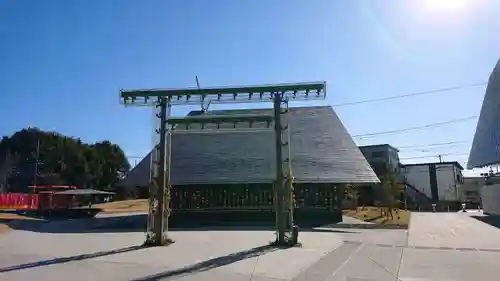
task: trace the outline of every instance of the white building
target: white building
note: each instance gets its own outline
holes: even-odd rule
[[[496,216],[500,215],[500,184],[493,184],[491,185],[485,185],[481,187],[481,201],[482,205],[483,213],[489,215],[496,215]]]
[[[462,191],[465,196],[465,201],[470,202],[478,202],[481,204],[484,214],[493,215],[500,215],[500,174],[491,173],[488,177],[466,177],[464,180],[464,184],[462,187]],[[479,197],[480,195],[480,199],[473,196]]]
[[[462,173],[463,167],[457,161],[453,162],[424,163],[412,164],[404,164],[402,171],[406,179],[406,183],[425,194],[435,202],[442,201],[462,201],[462,193],[460,190],[460,186],[463,181],[463,177]]]

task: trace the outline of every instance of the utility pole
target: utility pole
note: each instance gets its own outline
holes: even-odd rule
[[[438,155],[439,162],[442,163],[442,155]]]
[[[36,152],[35,163],[35,167],[33,183],[34,187],[36,188],[37,181],[38,167],[39,160],[40,148],[40,140],[38,137],[37,142]]]
[[[169,145],[167,142],[167,112],[169,104],[168,98],[161,98],[159,103],[160,109],[160,114],[159,118],[161,123],[159,131],[160,137],[159,148],[156,149],[159,150],[158,168],[157,177],[155,180],[157,185],[156,196],[157,203],[154,224],[154,243],[157,247],[165,244],[167,238],[164,234],[165,223],[167,223],[164,215],[166,210],[165,191],[168,181],[166,177],[167,175],[165,170],[167,169],[166,164],[167,152],[165,148]]]
[[[206,115],[208,109],[211,103],[211,100],[208,100],[207,104],[205,106],[205,96],[201,95],[200,96],[200,100],[201,110],[204,115]],[[199,76],[195,76],[196,81],[197,89],[200,90],[200,85],[198,77]]]
[[[276,167],[275,200],[277,200],[276,205],[277,221],[276,219],[277,229],[277,242],[285,244],[285,229],[284,206],[284,186],[282,150],[282,139],[281,116],[281,107],[282,99],[280,93],[276,92],[274,95],[274,103],[273,105],[275,137]]]
[[[37,182],[38,166],[40,150],[40,140],[38,137],[37,140],[36,152],[35,161],[35,167],[33,181],[33,187],[32,189],[28,187],[28,202],[31,202],[31,192],[35,190]]]

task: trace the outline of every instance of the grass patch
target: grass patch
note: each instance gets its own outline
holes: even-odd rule
[[[358,207],[357,210],[351,209],[342,211],[344,215],[364,221],[384,225],[393,225],[408,226],[410,220],[411,212],[405,210],[397,209],[393,209],[393,220],[390,216],[385,214],[381,215],[381,207]]]

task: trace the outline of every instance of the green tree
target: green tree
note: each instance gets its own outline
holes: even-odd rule
[[[382,195],[385,211],[386,216],[390,216],[391,219],[393,219],[393,210],[398,207],[401,203],[399,199],[401,193],[404,189],[404,185],[400,182],[395,174],[388,173],[380,178],[382,187]]]
[[[356,209],[357,211],[358,202],[360,195],[360,193],[357,186],[353,184],[345,184],[344,186],[344,190],[345,198],[349,201],[351,209]]]
[[[9,191],[26,192],[29,185],[73,185],[83,188],[92,188],[104,190],[108,190],[112,188],[122,175],[128,172],[130,166],[123,151],[119,146],[108,141],[103,141],[92,144],[83,143],[80,139],[68,137],[55,132],[47,132],[34,128],[28,128],[14,133],[11,137],[5,136],[0,142],[0,166],[10,173],[3,173]]]

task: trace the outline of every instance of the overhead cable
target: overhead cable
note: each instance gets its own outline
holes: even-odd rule
[[[429,147],[444,146],[449,146],[451,145],[468,143],[471,141],[452,141],[448,142],[434,143],[417,145],[399,146],[394,146],[400,149],[421,148]]]
[[[431,158],[438,158],[439,156],[444,157],[442,156],[447,156],[456,155],[454,156],[463,155],[468,155],[468,153],[446,153],[442,154],[438,154],[423,156],[408,157],[400,158],[400,160],[420,159]]]
[[[478,116],[468,116],[470,117],[460,118],[442,122],[432,123],[421,126],[413,127],[409,127],[401,129],[385,131],[371,133],[354,135],[352,137],[358,138],[362,138],[378,136],[383,135],[390,135],[402,133],[411,131],[422,130],[430,129],[434,128],[448,125],[462,122],[472,120],[478,118]]]
[[[482,86],[487,85],[487,82],[480,82],[476,83],[465,85],[450,87],[431,90],[419,92],[398,95],[379,98],[370,99],[351,102],[341,103],[332,105],[332,107],[339,107],[356,105],[368,103],[380,102],[411,97],[426,95],[445,92],[453,91],[468,88]]]

